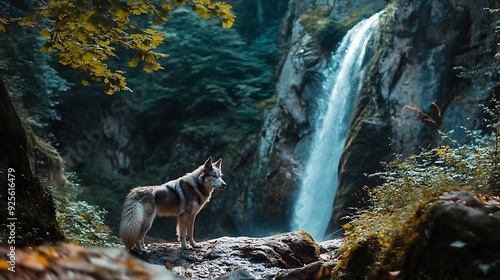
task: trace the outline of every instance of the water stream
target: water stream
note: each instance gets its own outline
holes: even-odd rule
[[[324,236],[330,219],[338,181],[338,168],[347,135],[354,103],[361,84],[367,46],[373,34],[377,30],[381,13],[380,12],[360,22],[356,25],[345,35],[336,51],[332,55],[332,65],[328,71],[324,85],[325,94],[318,107],[320,111],[318,120],[315,126],[310,155],[305,167],[305,173],[299,191],[299,195],[294,207],[291,226],[293,230],[303,229],[312,234],[315,239],[322,240]]]

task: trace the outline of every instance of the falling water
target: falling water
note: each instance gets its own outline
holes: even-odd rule
[[[298,198],[296,202],[291,226],[293,230],[302,229],[306,230],[319,240],[323,239],[330,219],[338,180],[338,168],[340,159],[344,146],[350,122],[353,105],[361,84],[364,58],[368,43],[373,33],[377,29],[381,12],[360,22],[349,31],[342,40],[332,59],[334,65],[329,69],[324,86],[325,91],[324,104],[320,104],[320,117],[316,125],[309,159],[305,168],[305,172]]]

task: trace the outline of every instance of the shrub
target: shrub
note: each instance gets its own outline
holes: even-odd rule
[[[93,205],[91,205],[84,201],[78,201],[77,196],[82,192],[74,173],[65,173],[62,182],[59,186],[53,186],[51,189],[56,208],[56,218],[66,238],[71,241],[83,246],[118,247],[118,237],[112,236],[111,230],[105,223],[104,216],[107,212],[105,210]]]

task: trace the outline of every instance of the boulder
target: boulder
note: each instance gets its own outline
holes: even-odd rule
[[[408,249],[400,275],[404,279],[416,279],[417,274],[422,279],[500,279],[500,198],[476,195],[462,191],[458,191],[443,194],[438,201],[426,210],[427,216],[419,231],[419,236]]]

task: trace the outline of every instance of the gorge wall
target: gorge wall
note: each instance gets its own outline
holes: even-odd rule
[[[407,155],[418,152],[419,148],[425,148],[440,142],[438,130],[448,133],[454,130],[453,137],[461,141],[466,141],[466,135],[462,127],[469,129],[477,129],[484,128],[482,108],[478,105],[487,103],[491,97],[492,89],[485,86],[483,75],[469,79],[460,78],[460,73],[456,71],[457,67],[470,70],[486,67],[494,57],[497,42],[494,32],[494,18],[484,7],[498,8],[498,1],[446,1],[442,2],[428,1],[395,1],[395,6],[387,11],[395,16],[387,22],[380,36],[380,56],[375,58],[372,71],[365,81],[345,149],[341,169],[339,189],[335,200],[330,230],[338,228],[340,218],[346,214],[346,210],[359,205],[360,199],[353,195],[363,186],[373,184],[361,174],[370,173],[380,168],[378,161],[390,159],[392,153],[401,153]],[[418,108],[423,113],[417,113],[404,107]],[[436,122],[424,120],[427,116]],[[390,143],[393,150],[387,149]]]
[[[366,77],[354,110],[350,131],[340,165],[339,184],[328,232],[332,233],[340,227],[340,218],[348,214],[350,209],[365,205],[365,196],[361,190],[365,185],[372,186],[376,183],[365,176],[381,169],[380,161],[389,161],[396,152],[407,155],[439,142],[438,130],[446,132],[455,130],[454,137],[464,141],[467,135],[459,128],[478,129],[483,127],[481,104],[485,104],[491,96],[492,88],[484,87],[486,75],[474,77],[460,74],[462,69],[473,70],[487,66],[493,58],[496,48],[496,40],[493,16],[483,8],[499,8],[496,1],[423,1],[396,1],[390,4],[382,21],[378,45],[370,72]],[[315,101],[321,93],[321,70],[327,63],[328,54],[321,48],[321,37],[304,27],[304,15],[319,7],[331,9],[322,20],[339,22],[369,9],[373,14],[388,4],[384,1],[290,1],[287,13],[282,23],[280,40],[283,53],[277,86],[277,105],[267,112],[254,163],[264,176],[265,186],[254,191],[266,194],[267,200],[276,200],[281,210],[273,215],[275,220],[269,222],[278,227],[285,228],[290,216],[289,210],[295,199],[294,195],[279,197],[283,193],[296,194],[304,162],[307,158],[315,116]],[[253,216],[266,216],[278,207],[275,202],[263,207],[256,207]],[[431,117],[435,123],[423,119]]]

